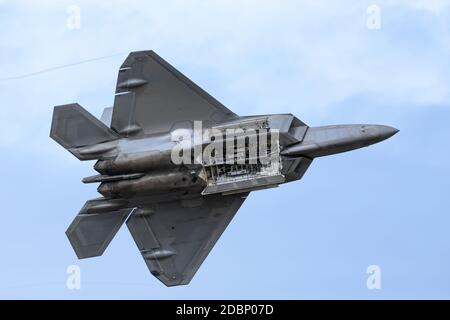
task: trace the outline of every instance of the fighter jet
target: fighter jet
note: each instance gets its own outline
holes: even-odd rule
[[[393,136],[398,130],[388,126],[363,124],[310,127],[292,114],[279,114],[239,116],[224,106],[151,50],[130,53],[119,70],[113,107],[105,109],[99,121],[77,103],[54,107],[50,137],[80,160],[97,160],[93,168],[99,173],[83,179],[83,183],[99,183],[98,192],[103,196],[87,201],[65,233],[79,259],[101,256],[124,222],[127,226],[150,272],[167,286],[187,285],[251,191],[270,188],[301,179],[315,158],[336,154],[372,145]]]

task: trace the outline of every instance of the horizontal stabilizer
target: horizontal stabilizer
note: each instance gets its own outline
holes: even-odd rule
[[[88,213],[83,209],[75,218],[67,230],[66,234],[71,244],[79,259],[101,256],[128,216],[133,209],[131,208],[123,209],[115,211],[96,213]],[[89,201],[85,206],[88,205]]]
[[[69,105],[56,106],[54,109],[50,137],[67,149],[77,148],[92,145],[117,139],[119,137],[115,132],[93,116],[78,104],[67,104]]]

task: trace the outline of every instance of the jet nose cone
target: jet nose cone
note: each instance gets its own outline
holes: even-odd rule
[[[378,134],[381,141],[384,140],[385,140],[391,137],[397,133],[399,132],[399,130],[393,127],[387,126],[377,126],[378,128]]]

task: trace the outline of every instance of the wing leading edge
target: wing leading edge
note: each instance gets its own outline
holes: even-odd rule
[[[225,196],[213,195],[191,199],[157,203],[150,206],[143,206],[134,211],[126,223],[151,273],[167,286],[172,286],[188,284],[238,210],[248,194],[244,193]]]

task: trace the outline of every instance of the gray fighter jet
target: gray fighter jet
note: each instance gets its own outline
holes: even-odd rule
[[[310,127],[291,114],[238,116],[196,85],[152,51],[131,52],[119,70],[114,106],[105,109],[100,121],[76,103],[55,107],[50,136],[80,160],[97,160],[93,168],[100,174],[84,178],[83,183],[100,183],[98,190],[102,197],[87,201],[65,233],[79,259],[101,255],[125,221],[151,273],[168,286],[188,284],[237,211],[251,191],[275,187],[281,184],[301,179],[315,158],[353,150],[383,141],[399,131],[395,128],[378,125],[345,125]]]

